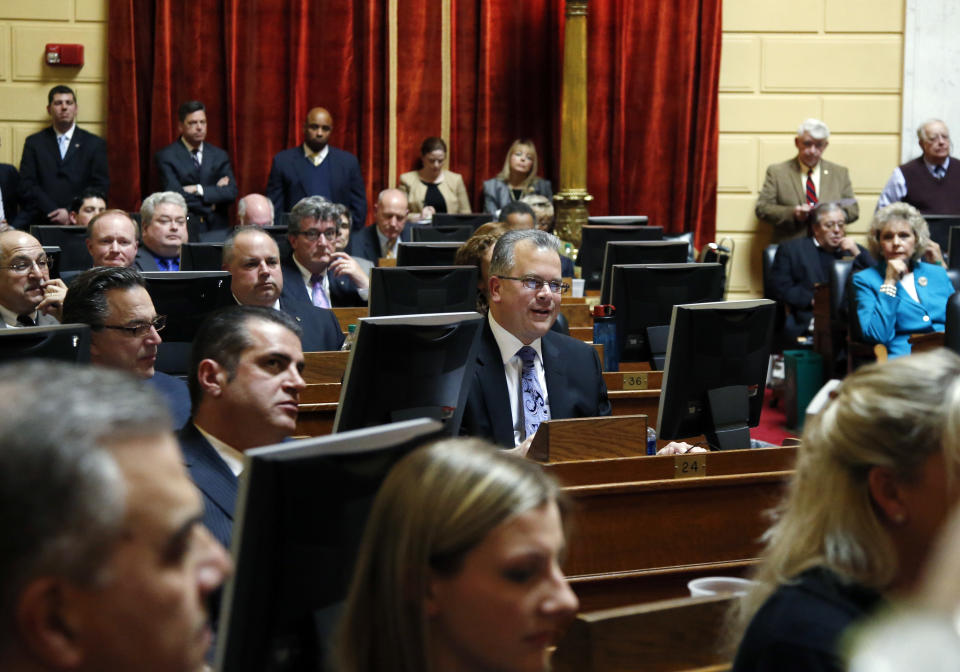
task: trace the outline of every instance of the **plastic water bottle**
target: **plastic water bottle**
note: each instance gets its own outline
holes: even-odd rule
[[[348,332],[343,344],[341,347],[341,351],[350,351],[355,340],[355,337],[357,326],[356,324],[349,324],[348,327]]]
[[[647,427],[646,454],[649,455],[657,455],[657,435],[656,431],[653,427],[648,425]]]
[[[601,305],[593,307],[593,342],[604,345],[604,371],[619,371],[619,355],[616,336],[616,324],[614,315],[615,307],[608,305]]]

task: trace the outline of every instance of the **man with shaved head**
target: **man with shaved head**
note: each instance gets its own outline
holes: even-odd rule
[[[302,145],[281,151],[273,159],[267,186],[267,195],[279,213],[289,212],[296,203],[308,196],[321,196],[332,202],[345,204],[350,211],[354,230],[364,228],[366,221],[366,191],[358,160],[353,154],[329,145],[328,141],[333,129],[333,120],[331,114],[321,106],[310,110],[304,124],[304,141]]]
[[[67,287],[60,279],[50,280],[49,275],[49,259],[37,239],[23,231],[12,230],[0,233],[0,318],[0,328],[10,328],[52,325],[59,323]]]
[[[407,195],[399,189],[385,189],[379,194],[375,208],[375,225],[357,231],[352,237],[351,250],[353,255],[375,263],[381,258],[396,258],[399,242],[406,242],[410,240],[410,233],[405,228],[406,217],[409,212]]]
[[[261,228],[274,225],[274,207],[272,202],[262,194],[251,193],[245,196],[237,202],[237,219],[236,228],[251,226]],[[200,242],[222,243],[230,236],[235,227],[231,227],[227,229],[216,229],[200,234]]]

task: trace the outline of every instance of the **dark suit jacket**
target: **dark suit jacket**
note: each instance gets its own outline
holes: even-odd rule
[[[333,351],[339,350],[345,338],[336,316],[332,311],[314,306],[308,302],[304,302],[281,296],[280,303],[280,309],[294,318],[299,324],[303,330],[301,341],[303,352]]]
[[[306,186],[309,182],[309,172],[314,167],[304,155],[303,145],[280,151],[273,159],[266,189],[266,196],[273,201],[277,218],[282,213],[289,212],[298,201],[307,196],[321,195],[335,203],[343,204],[349,209],[352,219],[352,229],[357,230],[365,227],[367,211],[365,186],[357,158],[351,153],[328,145],[328,153],[323,163],[329,163],[331,194],[308,194]]]
[[[20,210],[15,226],[25,230],[32,224],[48,224],[47,213],[59,208],[68,208],[73,198],[87,187],[98,188],[106,194],[109,189],[109,175],[105,140],[76,126],[66,155],[61,159],[54,129],[50,127],[29,136],[25,141],[20,167]]]
[[[488,213],[495,214],[507,204],[513,200],[510,188],[505,181],[498,178],[491,178],[483,182],[483,189],[484,211]],[[542,195],[552,200],[552,187],[550,181],[542,178],[536,178],[533,184],[533,190],[526,193]]]
[[[206,221],[205,230],[228,227],[227,213],[229,206],[238,198],[238,189],[228,154],[222,149],[207,142],[203,142],[203,156],[201,166],[197,167],[190,152],[179,137],[176,141],[156,153],[156,160],[160,178],[161,189],[165,191],[176,191],[185,197],[190,214],[203,216]],[[186,193],[182,186],[200,184],[203,188],[203,195]],[[216,186],[217,181],[224,177],[229,177],[229,183],[222,187]]]
[[[198,429],[189,421],[179,433],[179,440],[185,463],[191,478],[203,496],[204,506],[203,522],[217,540],[226,548],[230,549],[234,511],[238,489],[238,479]]]
[[[156,272],[161,270],[157,265],[156,260],[146,248],[141,244],[138,248],[133,265],[136,269],[142,272]]]
[[[786,343],[796,343],[796,339],[808,326],[813,315],[812,304],[814,293],[814,283],[829,283],[829,278],[824,273],[820,261],[820,254],[811,237],[807,237],[788,241],[779,245],[774,261],[770,268],[769,284],[774,298],[789,307],[784,328]],[[875,262],[867,250],[859,245],[860,253],[854,260],[853,272],[874,266]]]
[[[350,244],[351,256],[363,258],[368,260],[376,264],[380,258],[384,256],[377,233],[377,226],[373,224],[351,234]],[[410,242],[410,230],[405,227],[399,238],[399,242]]]
[[[312,302],[308,294],[301,274],[291,256],[286,256],[281,265],[283,277],[283,289],[281,297],[281,303],[286,299],[294,303],[304,304],[312,306]],[[367,304],[361,297],[355,284],[349,277],[343,276],[338,277],[328,271],[328,277],[330,285],[331,302],[334,307],[361,307]]]
[[[551,419],[562,419],[611,415],[611,409],[599,359],[591,346],[570,337],[550,331],[542,339],[543,361]],[[485,438],[505,447],[514,447],[513,422],[504,370],[499,349],[488,322],[483,332],[474,375],[471,385],[461,427],[461,434]]]
[[[16,168],[12,165],[8,164],[0,164],[0,196],[2,196],[4,215],[8,223],[12,225],[15,220],[18,213],[19,205],[19,175]]]
[[[38,317],[37,322],[37,326],[54,326],[60,324],[58,320],[52,316],[41,313]],[[7,326],[4,320],[0,318],[0,329],[4,329],[8,327]]]
[[[174,429],[179,431],[187,422],[191,413],[191,404],[189,392],[186,382],[179,378],[156,370],[154,376],[146,381],[165,397],[174,422]]]

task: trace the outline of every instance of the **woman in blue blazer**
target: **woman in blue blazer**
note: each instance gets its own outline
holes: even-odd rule
[[[947,300],[955,290],[944,268],[942,253],[938,244],[930,240],[928,226],[920,213],[908,203],[896,202],[878,211],[870,227],[868,243],[875,258],[883,260],[878,265],[855,274],[852,280],[855,289],[856,311],[863,337],[867,341],[886,345],[889,358],[910,354],[911,348],[908,339],[910,334],[944,330]]]

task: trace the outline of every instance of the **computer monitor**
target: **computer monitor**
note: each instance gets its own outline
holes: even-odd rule
[[[440,423],[421,419],[248,450],[244,455],[245,465],[237,500],[232,552],[236,572],[227,584],[221,606],[216,669],[231,672],[261,672],[287,670],[320,670],[329,648],[328,642],[348,593],[357,554],[369,511],[381,484],[391,467],[412,449],[439,436]]]
[[[61,251],[58,271],[68,271],[85,270],[92,267],[93,262],[86,245],[86,228],[81,226],[32,225],[29,232],[40,242],[41,246],[58,246]]]
[[[398,246],[396,262],[396,266],[445,266],[454,265],[456,253],[462,243],[458,242],[434,242],[430,243],[400,242]]]
[[[41,358],[88,364],[90,360],[90,327],[84,324],[64,324],[61,325],[0,329],[0,362],[30,358]]]
[[[960,213],[955,214],[944,214],[940,215],[928,214],[923,215],[928,225],[931,240],[938,243],[942,251],[950,251],[950,233],[951,227],[960,226]]]
[[[334,424],[334,433],[421,417],[439,420],[443,423],[445,434],[457,436],[476,362],[485,317],[475,312],[361,318],[349,356]]]
[[[478,271],[477,266],[416,266],[380,267],[371,269],[369,312],[369,317],[449,312],[468,312],[476,310]]]
[[[435,213],[431,221],[432,225],[436,227],[459,225],[469,225],[475,230],[482,225],[494,220],[494,215],[487,213],[465,213],[457,214]]]
[[[601,303],[606,304],[611,303],[611,270],[614,265],[631,264],[679,264],[687,262],[688,252],[688,244],[684,241],[661,241],[609,241],[606,246],[602,268],[601,295]]]
[[[230,273],[223,271],[187,271],[165,272],[143,272],[146,287],[158,315],[167,315],[167,324],[161,335],[163,340],[158,349],[156,368],[168,374],[183,375],[188,372],[191,346],[200,323],[212,312],[218,308],[237,304],[231,293]]]
[[[584,225],[582,229],[582,240],[576,263],[581,267],[581,276],[585,282],[585,289],[592,290],[601,290],[602,280],[603,261],[607,242],[620,241],[661,240],[663,232],[662,227],[634,225],[608,225],[600,226]]]
[[[657,428],[659,438],[673,440],[705,435],[710,445],[721,450],[750,448],[749,428],[758,424],[762,408],[775,313],[775,302],[767,299],[694,304],[675,306],[670,328],[669,344],[663,378]]]
[[[649,362],[653,370],[663,370],[671,320],[674,305],[721,301],[723,297],[721,264],[679,263],[668,264],[614,265],[612,279],[612,302],[616,309],[615,316],[619,361],[636,362]]]
[[[944,346],[956,353],[960,356],[960,292],[956,292],[948,298],[946,306],[945,339]]]
[[[58,278],[60,277],[60,266],[61,250],[59,246],[51,245],[43,245],[42,248],[48,259],[48,274],[51,279]]]
[[[220,271],[222,267],[223,243],[188,243],[181,244],[180,259],[180,271]]]
[[[472,236],[474,229],[471,225],[455,225],[449,226],[421,225],[411,227],[411,242],[464,242]]]
[[[588,225],[649,225],[648,216],[640,215],[612,215],[608,216],[588,216]]]

